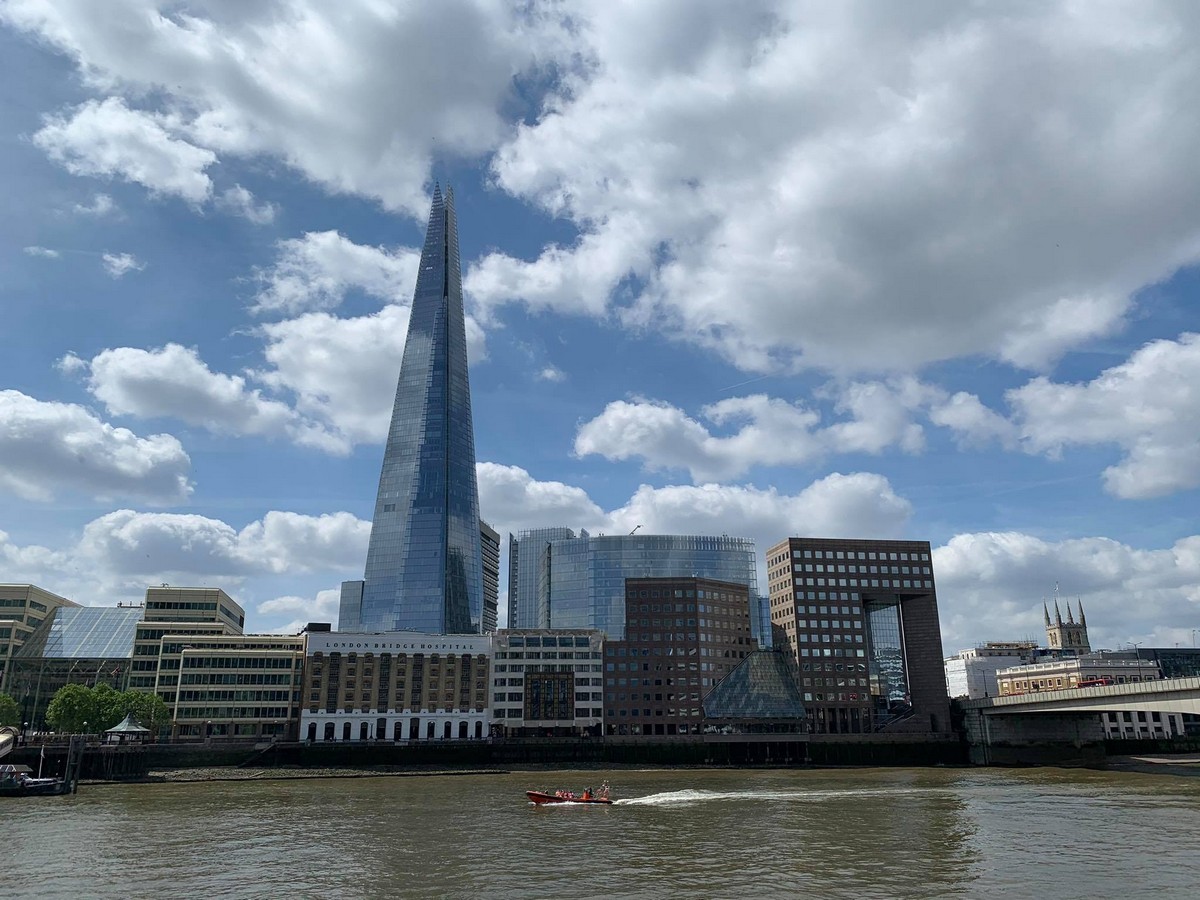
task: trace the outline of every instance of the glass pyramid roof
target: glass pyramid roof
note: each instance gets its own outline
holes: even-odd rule
[[[58,659],[107,659],[132,658],[136,626],[142,619],[145,610],[140,607],[88,607],[59,608],[54,610],[14,655],[15,659],[53,658]]]
[[[703,703],[706,719],[726,720],[787,721],[805,719],[805,711],[794,667],[784,652],[763,649],[752,652],[705,696]]]

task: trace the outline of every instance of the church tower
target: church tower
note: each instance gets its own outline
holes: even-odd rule
[[[1079,619],[1076,621],[1068,600],[1067,605],[1067,619],[1064,624],[1059,605],[1057,584],[1055,591],[1055,615],[1052,623],[1048,607],[1044,601],[1044,619],[1047,636],[1047,644],[1050,650],[1057,651],[1066,655],[1080,655],[1090,652],[1090,642],[1088,637],[1086,619],[1081,600],[1078,603]]]

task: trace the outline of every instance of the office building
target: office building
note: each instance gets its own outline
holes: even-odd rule
[[[521,531],[518,535],[509,534],[508,579],[508,627],[512,629],[548,628],[550,619],[550,575],[552,564],[551,547],[553,542],[576,539],[576,532],[564,526]]]
[[[65,607],[75,607],[79,604],[31,584],[0,584],[0,693],[8,692],[8,674],[9,662],[35,630],[54,609]]]
[[[386,740],[395,741],[469,740],[485,738],[489,722],[488,693],[492,636],[486,635],[434,635],[416,632],[369,633],[309,632],[307,636],[300,739],[318,741]]]
[[[493,636],[492,688],[492,735],[502,737],[600,735],[602,730],[603,714],[602,632],[593,630],[556,631],[538,630],[501,630]]]
[[[700,578],[632,578],[625,580],[624,602],[625,639],[605,643],[605,733],[620,736],[680,736],[700,734],[704,717],[702,701],[706,694],[758,647],[751,633],[751,592],[746,585]]]
[[[999,670],[1032,662],[1045,652],[1033,641],[1018,642],[989,642],[977,647],[963,650],[944,661],[948,696],[955,698],[977,699],[998,696],[999,690],[996,675]]]
[[[498,610],[500,563],[500,534],[487,523],[480,520],[483,597],[483,633],[491,633],[496,631],[498,623]]]
[[[1058,691],[1082,687],[1160,680],[1162,676],[1156,662],[1129,654],[1095,653],[1006,668],[997,672],[999,696]]]
[[[553,628],[593,628],[603,631],[610,640],[625,636],[625,581],[629,578],[672,577],[699,577],[744,585],[757,604],[757,577],[754,541],[726,536],[651,535],[645,534],[591,536],[584,530],[578,536],[552,537],[549,529],[524,533],[515,540],[510,539],[509,607],[523,627]],[[751,615],[752,628],[762,617]]]
[[[349,624],[368,632],[414,631],[432,634],[480,633],[483,628],[482,551],[456,216],[452,191],[443,196],[435,187],[381,471],[363,582],[349,582],[342,591],[344,619],[338,622],[343,631]]]
[[[156,689],[172,713],[174,738],[200,739],[295,740],[298,733],[305,641],[303,635],[200,635],[193,633],[161,637]]]
[[[887,731],[947,733],[950,725],[934,577],[929,542],[793,538],[785,540],[768,550],[767,563],[771,616],[778,643],[786,644],[798,664],[804,701],[813,733],[854,734]]]
[[[217,588],[176,587],[163,585],[147,589],[143,607],[143,617],[136,627],[132,666],[128,682],[128,688],[147,691],[157,691],[164,702],[171,703],[175,696],[175,671],[159,678],[160,647],[163,636],[229,636],[242,634],[245,610],[225,592]]]

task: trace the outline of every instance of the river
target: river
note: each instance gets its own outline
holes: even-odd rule
[[[1074,770],[856,769],[852,770],[673,770],[594,772],[525,772],[487,776],[386,777],[128,785],[84,785],[73,798],[0,799],[0,892],[10,897],[369,897],[848,898],[1004,897],[1041,898],[1148,895],[1157,899],[1200,897],[1200,778]],[[607,774],[619,801],[612,806],[532,807],[522,796],[525,788],[594,787]]]

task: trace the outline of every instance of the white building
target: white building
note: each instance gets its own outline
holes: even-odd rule
[[[999,670],[1030,663],[1038,654],[1038,646],[1034,641],[1019,642],[989,642],[980,646],[964,650],[944,660],[948,697],[976,699],[998,696],[1000,692],[996,675]]]
[[[523,736],[601,734],[603,719],[603,634],[599,630],[562,630],[500,630],[494,634],[494,660],[492,666],[492,697],[493,733],[499,736]]]

